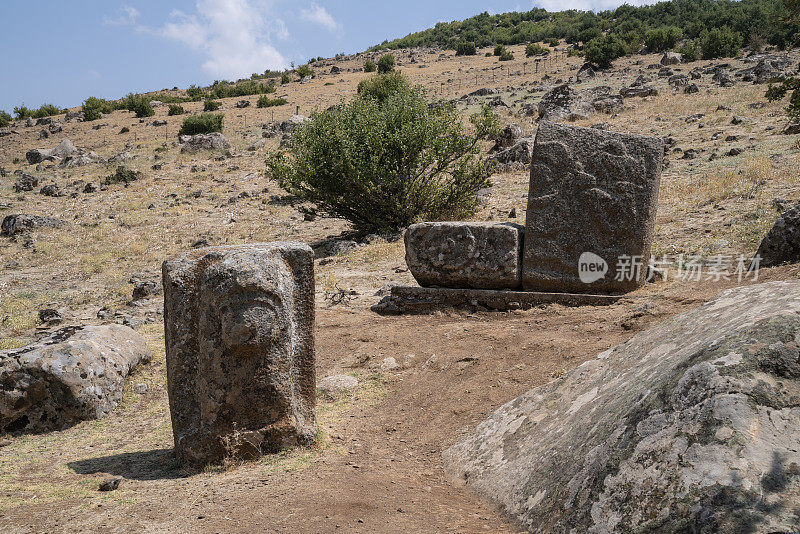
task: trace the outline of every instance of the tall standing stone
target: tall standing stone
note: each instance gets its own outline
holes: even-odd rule
[[[165,294],[165,327],[168,389],[176,453],[184,463],[199,465],[219,462],[229,457],[248,459],[311,439],[315,435],[314,304],[313,252],[306,244],[292,242],[215,247],[195,250],[163,264],[163,282]]]
[[[661,138],[637,136],[543,122],[539,126],[533,151],[524,245],[522,275],[523,290],[531,291],[617,293],[630,291],[644,283],[653,235],[664,146]],[[583,274],[579,269],[579,261],[584,267]]]

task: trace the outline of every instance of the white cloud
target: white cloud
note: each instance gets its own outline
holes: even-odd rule
[[[119,15],[116,17],[103,16],[103,24],[109,26],[135,25],[140,14],[138,10],[131,6],[123,5],[119,10]]]
[[[332,32],[339,30],[341,26],[325,8],[315,3],[311,3],[310,8],[305,8],[301,10],[301,17],[308,21],[319,25],[327,29]]]
[[[601,11],[615,9],[624,3],[634,6],[653,4],[660,0],[625,0],[624,2],[621,0],[534,0],[533,5],[537,7],[541,7],[549,11],[561,11],[573,9],[587,11]]]
[[[281,69],[287,67],[287,61],[269,41],[274,26],[280,39],[288,37],[288,32],[281,20],[270,24],[264,3],[253,3],[249,0],[196,0],[197,13],[192,15],[177,11],[173,11],[168,22],[154,32],[161,36],[183,44],[204,54],[205,60],[202,67],[212,78],[235,79],[262,72],[266,69]]]

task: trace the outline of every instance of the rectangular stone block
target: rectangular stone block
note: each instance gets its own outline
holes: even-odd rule
[[[454,288],[493,289],[518,289],[521,281],[521,250],[524,227],[510,223],[456,222],[425,222],[409,226],[405,233],[406,262],[411,273],[420,285],[426,287],[436,286]]]
[[[533,151],[524,243],[522,285],[526,291],[609,293],[628,292],[642,285],[646,278],[654,230],[664,145],[662,138],[637,136],[543,122],[539,126]]]
[[[250,459],[311,439],[315,435],[314,300],[313,252],[306,244],[292,242],[214,247],[195,250],[163,263],[167,380],[176,454],[182,462],[194,465],[217,463],[228,457]]]

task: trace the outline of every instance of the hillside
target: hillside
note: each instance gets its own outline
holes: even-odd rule
[[[355,241],[345,220],[304,217],[301,204],[264,175],[264,157],[281,143],[273,130],[297,112],[306,115],[355,95],[367,58],[378,59],[380,51],[313,63],[316,77],[279,85],[272,97],[286,99],[286,105],[256,108],[257,96],[219,98],[231,154],[216,152],[182,153],[176,134],[186,116],[168,116],[168,106],[156,106],[155,116],[139,119],[129,110],[115,110],[90,123],[54,117],[59,127],[15,121],[0,131],[0,217],[18,213],[56,217],[66,224],[0,239],[0,349],[19,347],[60,326],[117,322],[130,325],[146,337],[156,357],[128,380],[122,405],[106,418],[45,435],[9,434],[0,439],[0,531],[315,532],[517,532],[516,526],[446,474],[440,453],[499,406],[537,385],[545,384],[643,330],[700,304],[738,283],[735,279],[662,280],[645,286],[611,306],[573,308],[550,304],[526,311],[446,310],[429,315],[380,317],[369,310],[392,283],[414,284],[405,264],[403,240],[391,235]],[[642,75],[658,94],[624,100],[624,108],[576,119],[573,124],[671,139],[661,182],[654,252],[658,256],[751,256],[785,204],[799,200],[800,134],[785,134],[784,102],[765,102],[765,87],[733,76],[754,65],[758,56],[671,65],[672,76],[696,72],[697,93],[686,93],[660,74],[662,53],[619,58],[612,68],[577,83],[582,58],[563,54],[563,40],[541,61],[525,57],[525,45],[508,43],[514,60],[501,62],[495,56],[456,56],[438,36],[423,33],[427,46],[397,49],[398,69],[436,97],[454,101],[466,112],[490,102],[504,124],[518,123],[528,136],[536,133],[535,108],[546,92],[564,81],[580,92],[608,85],[615,95]],[[318,413],[322,435],[312,447],[289,451],[257,461],[198,472],[181,468],[174,461],[165,375],[163,297],[158,286],[163,260],[205,244],[234,244],[295,239],[315,246],[317,378],[342,373],[356,375],[361,384],[345,397],[320,397]],[[529,175],[524,166],[494,175],[474,220],[524,222]],[[98,157],[84,165],[28,164],[25,153],[33,149],[51,149],[66,139]],[[758,281],[798,279],[800,265],[763,269]],[[599,26],[630,11],[659,20],[663,5],[597,14]],[[142,174],[130,183],[103,183],[121,164]],[[110,474],[125,477],[117,492],[97,492],[99,482]],[[15,187],[23,173],[36,177],[38,185],[27,192]],[[203,101],[182,103],[190,117],[203,111]],[[144,281],[154,282],[152,291],[134,298],[133,289]],[[57,327],[38,312],[55,309],[63,320]],[[740,7],[714,2],[723,10],[775,4],[744,1]],[[723,85],[714,80],[718,71],[729,72],[734,83]],[[786,59],[796,69],[800,56],[794,51]],[[699,6],[707,4],[685,1],[674,6]],[[566,13],[576,19],[593,15]]]
[[[756,36],[771,45],[786,46],[797,33],[798,25],[780,25],[775,23],[786,18],[787,14],[782,0],[677,0],[642,6],[624,5],[616,9],[596,13],[573,10],[550,13],[540,7],[529,11],[490,15],[486,12],[465,20],[438,24],[433,28],[410,34],[402,38],[384,42],[373,49],[394,49],[425,46],[434,46],[454,50],[460,42],[473,42],[479,47],[563,40],[567,43],[582,46],[604,33],[618,36],[629,46],[629,52],[636,52],[645,41],[648,32],[669,27],[679,28],[685,38],[696,39],[709,30],[728,27],[737,33],[745,43]]]

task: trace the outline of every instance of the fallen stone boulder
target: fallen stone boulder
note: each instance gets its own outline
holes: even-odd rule
[[[16,180],[13,188],[15,192],[24,192],[33,191],[37,187],[39,183],[38,178],[32,175],[26,173],[22,173]]]
[[[760,258],[760,265],[767,267],[788,263],[800,262],[800,202],[781,214],[774,226],[764,238],[760,244],[757,254]]]
[[[284,121],[280,125],[280,130],[285,133],[292,133],[299,127],[305,124],[311,120],[311,119],[305,116],[299,115],[293,115]]]
[[[784,75],[784,71],[791,66],[792,61],[788,56],[773,55],[760,58],[755,66],[738,71],[743,81],[752,82],[756,84],[761,84],[771,82]]]
[[[658,96],[658,90],[656,87],[647,85],[636,85],[638,86],[631,85],[633,86],[622,88],[620,91],[620,95],[624,98],[638,97],[642,98],[650,96]]]
[[[225,136],[217,132],[207,134],[186,135],[180,136],[179,140],[182,144],[181,153],[187,153],[192,154],[202,150],[217,151],[228,151],[230,148],[230,144]]]
[[[494,162],[497,172],[506,172],[517,169],[524,169],[530,162],[534,141],[534,137],[523,137],[516,142],[513,146],[509,148],[496,153],[489,157],[487,161]]]
[[[122,399],[124,380],[132,370],[141,363],[149,362],[152,356],[144,338],[133,330],[123,325],[68,327],[23,348],[0,351],[0,432],[26,431],[37,432],[64,429],[81,421],[100,418],[114,409]]]
[[[252,459],[311,439],[316,435],[314,348],[314,288],[313,251],[303,243],[283,242],[197,249],[163,264],[167,381],[176,455],[182,462],[198,466],[230,459]]]
[[[661,62],[660,60],[661,65],[669,66],[673,65],[677,65],[681,63],[683,59],[681,53],[671,52],[666,52],[662,57]]]
[[[67,157],[72,156],[78,153],[78,150],[75,146],[69,139],[65,139],[57,146],[51,149],[35,149],[29,150],[26,154],[26,158],[29,164],[33,164],[40,163],[44,161],[59,161]]]
[[[517,141],[525,136],[524,128],[517,124],[510,124],[505,126],[496,140],[494,145],[491,150],[494,151],[500,151],[512,147]]]
[[[544,95],[538,106],[539,120],[544,121],[558,122],[563,121],[572,121],[586,118],[595,110],[589,100],[584,98],[567,84],[563,84],[556,87]]]
[[[495,503],[532,532],[583,532],[593,534],[639,532],[797,532],[800,478],[800,409],[797,394],[800,389],[800,282],[774,282],[729,290],[700,308],[671,319],[592,359],[557,381],[535,388],[504,405],[443,455],[449,472]]]
[[[0,225],[0,236],[5,237],[9,237],[39,228],[59,228],[67,224],[65,221],[51,217],[34,215],[20,214],[13,214],[5,217]]]
[[[434,286],[452,288],[497,289],[518,289],[521,281],[520,267],[521,251],[524,229],[521,225],[509,223],[425,222],[409,226],[405,233],[406,262],[411,273],[422,287]]]
[[[593,129],[543,122],[539,127],[533,150],[525,233],[522,280],[525,291],[543,291],[589,293],[618,293],[633,290],[644,283],[652,239],[654,231],[657,202],[664,147],[663,138],[622,134]]]

